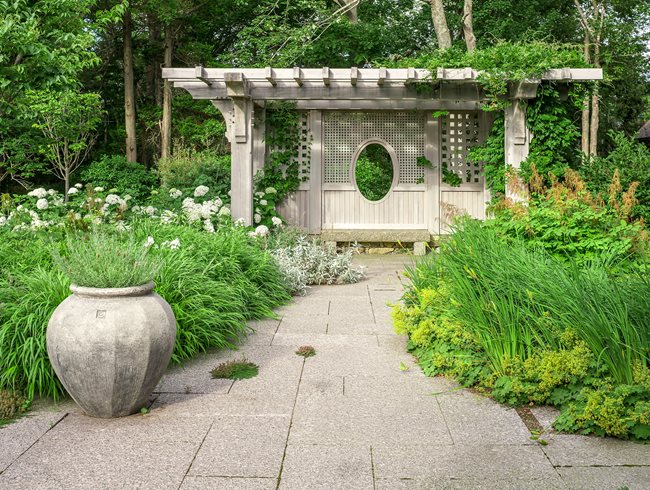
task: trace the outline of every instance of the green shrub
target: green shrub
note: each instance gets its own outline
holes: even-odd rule
[[[605,200],[609,198],[611,185],[617,170],[621,188],[626,189],[634,182],[638,182],[638,187],[636,191],[636,197],[638,201],[631,209],[630,214],[632,218],[644,218],[645,222],[650,222],[650,149],[644,145],[631,138],[626,137],[623,133],[609,132],[614,144],[614,149],[605,157],[597,157],[585,162],[580,171],[591,191]]]
[[[162,264],[149,253],[149,247],[154,244],[152,239],[143,243],[137,243],[129,235],[116,232],[109,233],[96,230],[88,234],[80,234],[68,236],[65,242],[63,255],[56,248],[53,252],[55,261],[72,283],[78,286],[102,288],[117,288],[142,285],[151,281],[158,275]]]
[[[230,190],[230,155],[223,155],[210,150],[196,151],[182,147],[176,147],[171,158],[158,160],[157,171],[164,189],[179,189],[186,195],[192,195],[195,188],[201,185],[209,187],[213,194],[225,198]]]
[[[561,183],[556,180],[548,188],[543,184],[542,179],[533,166],[531,181],[531,200],[526,204],[513,202],[507,199],[500,201],[493,207],[494,219],[487,222],[498,234],[513,239],[521,239],[531,248],[542,248],[560,260],[572,259],[580,265],[595,260],[606,260],[613,264],[619,263],[628,264],[628,259],[643,260],[648,248],[648,236],[643,223],[634,220],[630,215],[634,200],[634,187],[624,193],[618,192],[607,202],[595,197],[586,189],[586,185],[576,172],[567,169],[565,181]]]
[[[393,179],[393,164],[390,156],[383,146],[376,144],[372,144],[365,148],[357,160],[355,166],[355,173],[356,185],[363,196],[370,201],[378,201],[384,198],[391,188]]]
[[[147,170],[142,164],[135,162],[128,162],[124,156],[120,155],[104,155],[100,159],[93,162],[81,172],[81,178],[82,182],[107,189],[116,189],[120,194],[132,196],[137,201],[142,202],[148,197],[152,189],[158,187],[158,179],[155,173]]]

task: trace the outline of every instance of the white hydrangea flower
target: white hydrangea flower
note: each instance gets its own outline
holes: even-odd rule
[[[135,213],[140,213],[142,208],[140,207],[142,206],[136,205],[134,207],[133,205],[132,211]]]
[[[256,235],[262,237],[264,237],[268,235],[269,234],[269,230],[267,226],[263,225],[259,225],[261,226],[256,227],[255,232]]]
[[[256,238],[257,236],[255,232],[256,231],[251,231],[247,233],[248,236],[252,238]]]
[[[103,223],[103,219],[101,217],[97,217],[93,219],[92,223],[96,225],[102,224]]]
[[[169,190],[169,194],[171,198],[176,199],[181,197],[183,192],[175,188],[173,188]]]
[[[22,205],[18,205],[16,209],[16,211],[20,211],[19,212],[23,210],[24,208],[24,206]]]
[[[44,210],[48,208],[49,204],[46,198],[41,198],[37,200],[36,205],[37,209],[42,210]]]
[[[262,200],[261,198],[260,203],[263,206],[267,206],[268,204],[267,200],[263,199]]]
[[[204,230],[208,232],[209,233],[214,233],[215,231],[215,229],[212,223],[209,219],[206,219],[204,222],[204,227],[203,225]]]
[[[144,244],[144,247],[147,248],[151,247],[155,242],[153,237],[152,236],[148,236],[147,239]]]
[[[194,191],[194,196],[197,197],[201,197],[206,195],[209,191],[209,187],[203,185],[199,185]]]
[[[47,197],[48,193],[44,188],[38,188],[29,192],[27,195],[33,197],[42,198]]]
[[[113,194],[108,194],[105,200],[107,204],[112,205],[119,204],[123,201],[122,200],[119,195]]]
[[[49,196],[53,196],[57,194],[58,193],[57,191],[53,189],[49,189],[47,192],[47,193]]]
[[[83,185],[82,183],[76,183],[74,186],[75,188],[80,189],[84,186]]]
[[[79,191],[80,190],[76,187],[71,187],[68,191],[68,195],[73,195],[78,193]]]
[[[259,214],[255,214],[254,216],[254,220],[255,224],[261,223],[260,222],[261,220],[261,216]]]
[[[126,224],[123,220],[121,220],[116,223],[116,229],[121,232],[123,232],[127,231],[131,229],[131,226]]]
[[[173,250],[179,249],[181,244],[179,238],[177,238],[169,242],[169,248]]]
[[[52,199],[52,205],[56,207],[60,207],[64,205],[64,201],[63,198],[59,197]]]
[[[244,218],[239,218],[232,224],[235,226],[240,227],[244,227],[245,225],[245,223]]]
[[[282,224],[282,220],[278,217],[275,216],[271,218],[273,225],[277,226],[281,226]]]
[[[273,187],[268,187],[265,189],[265,193],[268,194],[273,194],[277,193],[277,190]]]
[[[144,208],[144,213],[150,216],[153,216],[156,212],[156,208],[152,206],[148,206]]]
[[[228,207],[224,206],[219,210],[218,215],[221,216],[229,216],[231,213],[230,209]]]
[[[258,191],[260,192],[256,192],[255,195],[257,197],[262,197],[266,194],[264,192]]]
[[[81,214],[79,213],[75,213],[74,216],[75,220],[81,220],[82,218]]]
[[[7,222],[7,218],[4,216],[0,216],[0,226],[4,226],[6,223]]]
[[[98,203],[102,202],[102,199],[100,198],[95,198],[94,201],[96,203]]]
[[[104,190],[104,188],[100,186],[98,186],[94,188],[94,191],[97,192],[103,192]]]
[[[175,222],[177,217],[177,214],[170,210],[164,210],[161,214],[161,222],[164,224],[171,224]]]
[[[213,201],[218,208],[219,208],[223,205],[223,201],[218,197],[213,200]]]

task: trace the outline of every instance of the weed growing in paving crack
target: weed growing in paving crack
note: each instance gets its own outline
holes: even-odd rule
[[[299,347],[295,353],[300,356],[302,356],[305,358],[311,357],[316,355],[316,351],[314,347],[312,346],[307,345]]]
[[[259,369],[258,365],[248,361],[244,358],[237,360],[233,360],[221,363],[211,371],[212,378],[216,378],[237,380],[246,379],[254,377],[258,374]]]

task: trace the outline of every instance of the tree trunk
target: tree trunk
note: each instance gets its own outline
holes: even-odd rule
[[[351,23],[356,24],[358,21],[358,12],[357,8],[360,0],[334,0],[338,5],[343,8],[352,4],[352,6],[348,9],[347,9],[345,13]]]
[[[135,101],[134,82],[133,59],[132,32],[132,22],[130,10],[127,9],[124,16],[123,25],[124,90],[125,123],[126,135],[126,161],[133,162],[137,161],[136,123],[135,116]]]
[[[598,85],[596,84],[593,91],[591,101],[591,114],[589,144],[589,155],[593,157],[593,156],[597,156],[598,134],[599,124],[599,96]]]
[[[171,135],[172,95],[172,89],[170,80],[164,80],[161,130],[161,158],[169,158],[171,150]],[[172,65],[174,38],[173,29],[171,23],[165,26],[165,40],[164,67],[171,67]]]
[[[70,178],[70,174],[68,169],[66,168],[64,172],[64,202],[68,204],[69,198]]]
[[[590,150],[589,138],[590,132],[590,99],[587,94],[583,102],[581,133],[581,148],[583,155],[588,155]],[[584,59],[585,63],[590,63],[590,38],[588,32],[585,32],[584,39],[584,45],[583,49]]]
[[[464,0],[463,27],[463,31],[467,49],[468,52],[473,52],[476,48],[476,39],[473,30],[473,4],[472,0]]]
[[[448,28],[443,5],[441,0],[430,0],[431,8],[431,13],[435,31],[440,49],[448,49],[452,46],[450,32]]]

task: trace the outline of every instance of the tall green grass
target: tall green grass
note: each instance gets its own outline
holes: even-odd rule
[[[149,235],[156,241],[149,252],[164,264],[155,280],[157,292],[170,303],[177,320],[177,336],[172,362],[181,362],[211,348],[233,347],[248,331],[246,320],[272,316],[274,308],[291,300],[280,272],[270,255],[252,243],[243,230],[229,227],[212,234],[187,227],[162,225],[150,220],[134,223],[131,233],[136,243],[144,243]],[[31,399],[36,395],[57,397],[63,394],[63,388],[56,378],[47,357],[45,334],[48,321],[54,310],[69,294],[69,281],[53,263],[50,250],[65,241],[65,235],[19,234],[0,230],[0,388],[24,391]],[[162,243],[180,239],[180,248],[174,250]]]
[[[442,246],[439,254],[410,271],[415,288],[435,285],[439,277],[445,278],[456,305],[452,310],[453,316],[472,332],[484,349],[494,373],[503,375],[511,359],[527,359],[539,348],[560,349],[559,334],[569,328],[586,342],[600,364],[606,367],[612,377],[619,383],[633,384],[635,364],[647,367],[650,363],[650,280],[639,276],[610,277],[605,264],[594,262],[582,267],[560,262],[541,250],[532,250],[519,240],[504,242],[494,230],[476,222],[466,221]]]

